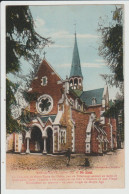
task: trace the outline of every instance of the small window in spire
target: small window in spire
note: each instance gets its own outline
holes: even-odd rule
[[[79,80],[79,84],[81,87],[82,83],[82,80],[80,78]]]
[[[70,83],[70,87],[74,86],[73,85],[73,80],[71,78]]]
[[[74,84],[77,85],[78,85],[78,79],[76,77],[74,80]]]

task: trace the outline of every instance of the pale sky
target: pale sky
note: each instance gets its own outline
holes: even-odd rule
[[[74,24],[76,23],[77,40],[82,70],[83,78],[83,82],[84,90],[90,90],[104,87],[105,83],[101,77],[100,74],[110,73],[110,71],[102,57],[99,56],[98,52],[98,48],[100,44],[101,40],[100,34],[97,32],[98,27],[98,23],[103,20],[106,26],[112,19],[112,13],[115,9],[115,5],[69,5],[71,6],[65,5],[67,6],[29,6],[35,23],[35,29],[41,36],[46,37],[50,37],[54,44],[47,47],[41,53],[41,58],[43,58],[43,52],[45,51],[47,52],[46,57],[47,61],[51,64],[58,74],[64,79],[66,78],[66,75],[70,76],[70,70],[71,66],[73,49],[74,43],[74,36],[75,28]],[[116,94],[116,89],[109,89],[110,93],[110,98],[114,98]],[[24,71],[28,71],[27,66],[23,66]]]

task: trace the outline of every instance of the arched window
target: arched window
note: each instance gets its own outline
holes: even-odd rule
[[[65,144],[66,142],[66,130],[65,129],[61,129],[60,134],[60,138],[61,144]]]
[[[79,84],[81,87],[82,83],[82,80],[80,78],[79,80]]]
[[[74,86],[73,85],[73,80],[71,78],[70,83],[70,87]]]
[[[78,85],[78,79],[76,77],[74,80],[74,85]]]

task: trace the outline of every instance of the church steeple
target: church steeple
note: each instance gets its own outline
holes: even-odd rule
[[[71,69],[70,76],[70,87],[73,89],[77,90],[81,90],[83,89],[82,84],[83,77],[82,74],[80,60],[78,48],[76,35],[76,31],[75,34],[75,40],[73,54]]]
[[[72,64],[71,68],[70,77],[77,76],[84,77],[82,75],[80,61],[79,53],[78,48],[76,34],[75,32],[75,40],[73,53]]]

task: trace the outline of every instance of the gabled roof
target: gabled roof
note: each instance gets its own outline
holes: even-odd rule
[[[98,89],[86,91],[83,92],[80,97],[83,102],[85,102],[85,104],[89,106],[92,105],[92,99],[95,98],[96,100],[96,104],[102,104],[102,100],[104,89],[105,88],[102,88]]]
[[[37,73],[38,75],[38,73],[41,69],[41,66],[44,66],[44,64],[49,66],[52,71],[57,75],[60,80],[62,80],[62,78],[60,76],[50,64],[46,59],[47,58],[43,58],[43,59],[40,65],[39,66]]]
[[[77,44],[76,33],[75,34],[75,40],[73,53],[72,64],[71,68],[70,77],[75,77],[76,76],[83,77],[82,74],[81,68],[80,61],[79,53]]]

